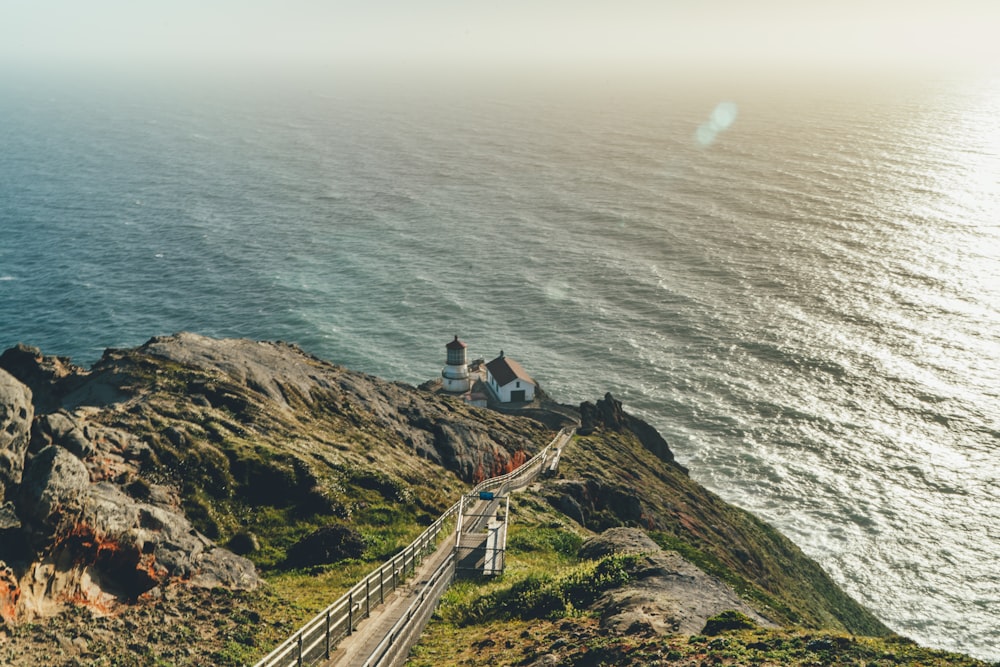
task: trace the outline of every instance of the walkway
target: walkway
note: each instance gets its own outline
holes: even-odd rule
[[[526,486],[541,473],[554,471],[561,449],[572,436],[573,428],[565,428],[538,454],[515,471],[480,483],[472,492],[450,508],[407,548],[368,576],[259,662],[255,667],[285,667],[320,664],[324,667],[397,667],[402,664],[432,615],[441,596],[454,579],[457,559],[471,555],[459,545],[484,544],[490,519],[496,517],[500,497]],[[463,520],[461,535],[441,533],[444,522],[460,510],[469,520]],[[475,559],[481,571],[485,547],[477,546]],[[416,564],[440,536],[441,542],[432,553]],[[373,598],[382,604],[372,604]]]
[[[399,620],[405,616],[408,610],[419,598],[422,590],[427,586],[431,577],[445,561],[453,555],[454,539],[452,535],[447,535],[433,555],[425,559],[416,572],[401,588],[387,597],[384,604],[372,609],[370,617],[360,622],[354,633],[344,638],[331,656],[330,660],[320,663],[324,667],[355,667],[365,664]]]
[[[342,640],[329,660],[321,663],[322,667],[356,667],[364,665],[381,665],[398,664],[391,661],[383,661],[382,653],[386,648],[383,644],[394,628],[421,599],[432,582],[432,578],[449,558],[453,558],[456,547],[456,537],[454,533],[446,535],[434,553],[423,561],[414,574],[398,590],[387,597],[384,604],[372,609],[369,617],[361,621],[353,633]],[[470,521],[465,524],[461,539],[465,539],[469,533],[480,532],[486,524],[488,515],[496,513],[497,501],[465,498],[470,504],[464,509]],[[430,617],[428,612],[424,618],[409,621],[404,629],[407,635],[412,635],[414,640],[419,636]],[[445,576],[446,582],[440,587],[442,593],[453,580],[455,564],[451,562],[447,572],[438,574]],[[429,602],[431,612],[436,606],[437,598]],[[407,652],[413,642],[406,643]]]

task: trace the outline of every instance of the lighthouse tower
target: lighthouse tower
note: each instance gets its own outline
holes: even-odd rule
[[[447,363],[442,372],[442,386],[445,391],[460,393],[469,391],[470,383],[467,356],[467,345],[458,339],[457,334],[452,342],[447,343]]]

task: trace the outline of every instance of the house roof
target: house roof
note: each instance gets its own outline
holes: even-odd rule
[[[459,340],[457,335],[455,335],[454,340],[446,344],[446,348],[450,350],[464,349],[468,346],[463,342]]]
[[[505,356],[501,352],[500,356],[487,363],[487,369],[500,386],[504,386],[517,379],[523,380],[537,386],[535,382],[518,362]]]

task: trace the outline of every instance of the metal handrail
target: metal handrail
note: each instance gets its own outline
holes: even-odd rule
[[[407,609],[406,613],[401,616],[363,664],[363,667],[373,667],[379,665],[396,644],[397,640],[402,636],[404,629],[417,617],[418,611],[429,601],[431,590],[439,584],[446,573],[454,575],[455,556],[452,552],[435,571],[421,590],[420,594]],[[431,601],[436,603],[436,599]]]

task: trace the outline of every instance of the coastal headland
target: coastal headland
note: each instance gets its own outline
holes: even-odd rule
[[[627,413],[613,395],[567,407],[542,394],[530,411],[497,412],[431,391],[358,373],[318,358],[289,343],[218,339],[183,333],[152,339],[135,349],[110,349],[88,370],[23,344],[0,354],[0,663],[12,665],[236,665],[253,663],[382,560],[397,552],[477,481],[511,470],[546,444],[559,427],[577,420],[580,428],[562,458],[558,475],[537,481],[513,500],[507,573],[497,579],[454,585],[410,659],[410,664],[640,665],[671,664],[982,664],[968,657],[926,649],[896,635],[843,591],[787,538],[745,511],[726,503],[693,480],[655,428]]]

